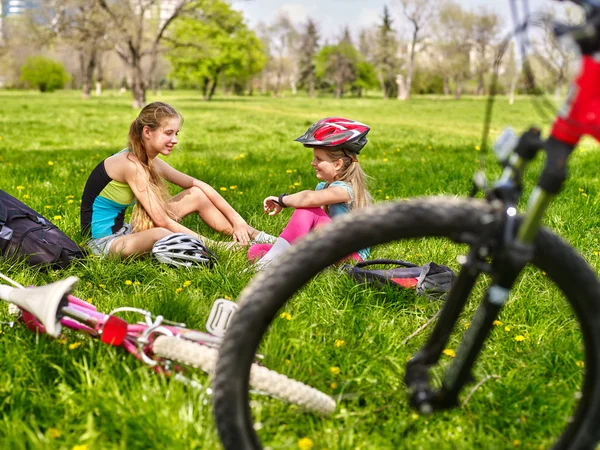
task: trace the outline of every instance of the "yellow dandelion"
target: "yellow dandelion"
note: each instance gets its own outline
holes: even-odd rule
[[[186,280],[185,282],[184,280],[183,286],[186,287],[190,286],[192,282],[190,280]]]
[[[221,192],[222,191],[226,191],[228,189],[225,187],[220,187]]]
[[[130,280],[126,280],[125,283],[125,285],[131,285],[134,283]]]
[[[345,341],[343,340],[338,340],[340,339],[336,340],[334,344],[336,348],[337,347],[341,347],[345,345]]]
[[[502,325],[502,322],[498,320],[494,320],[492,324],[495,326]]]
[[[245,192],[242,191],[238,192],[238,195],[243,195],[244,193]]]
[[[513,446],[517,447],[521,445],[521,442],[520,441],[515,439],[515,440],[512,441]]]
[[[429,144],[428,149],[431,150],[432,148],[431,144],[430,146]]]
[[[85,172],[85,170],[84,169],[80,169],[80,172]]]
[[[31,197],[30,196],[29,194],[25,194],[24,193],[23,198],[27,199]]]
[[[411,419],[414,420],[420,419],[419,418],[419,414],[418,414],[414,412],[411,415]]]
[[[2,136],[0,136],[0,140],[2,140]]]
[[[48,161],[48,163],[47,163],[49,166],[53,166],[54,164],[54,162],[52,161]]]
[[[245,158],[246,155],[244,154],[240,154],[239,157],[241,158]]]
[[[225,299],[230,300],[231,300],[231,297],[228,296],[224,296]]]
[[[294,186],[299,186],[302,184],[300,182],[296,182],[295,181]]]
[[[232,190],[233,190],[237,189],[237,185],[233,185],[228,188]]]
[[[443,352],[446,355],[450,357],[455,357],[456,355],[455,351],[451,349],[444,349]]]
[[[238,160],[239,158],[239,156],[235,156],[234,155],[233,160]]]
[[[76,196],[72,195],[68,195],[64,198],[67,199],[72,199]]]
[[[60,215],[55,215],[54,217],[53,215],[53,220],[58,221],[56,220],[61,220],[62,218],[62,216]]]
[[[50,205],[45,205],[45,209],[50,209],[53,207]]]
[[[387,200],[391,199],[390,198],[390,197],[386,195],[385,198]]]
[[[289,321],[293,320],[292,319],[292,316],[288,313],[286,312],[284,312],[280,314],[280,318],[285,319]]]
[[[514,337],[515,341],[520,342],[524,341],[525,339],[525,337],[521,335],[518,335]]]
[[[507,332],[510,332],[511,328],[510,326],[505,326],[504,330]]]
[[[335,366],[334,367],[330,367],[330,372],[334,375],[338,375],[340,372],[340,368]]]
[[[580,193],[585,191],[584,190],[583,188],[582,188],[578,188],[578,190]]]
[[[466,330],[470,325],[471,323],[469,322],[467,322],[463,324],[463,326]]]
[[[103,284],[99,284],[100,289],[101,288],[105,288],[106,286]]]
[[[134,280],[133,285],[139,285],[142,284],[138,281],[135,281]]]
[[[77,445],[73,446],[71,450],[87,450],[88,448],[86,444],[79,444],[81,445]]]
[[[481,149],[479,145],[477,145],[476,147],[475,145],[475,150],[480,151]]]
[[[297,444],[299,449],[302,450],[308,450],[312,449],[314,445],[313,441],[309,438],[308,437],[304,437],[299,440]]]
[[[69,350],[73,350],[81,346],[82,344],[82,342],[75,342],[77,343],[73,343],[68,346]]]
[[[388,158],[384,158],[383,160],[384,162],[388,162]]]
[[[75,201],[71,199],[71,200],[66,201],[68,202],[66,203],[71,204]]]
[[[285,359],[284,362],[284,364],[289,365],[290,365],[291,361],[289,359]]]
[[[178,288],[175,290],[176,294],[178,294],[184,289],[180,288]]]
[[[15,188],[20,191],[21,190],[25,189],[25,187],[20,185]]]
[[[55,439],[61,436],[61,434],[59,430],[55,428],[48,428],[47,432],[50,437],[50,438]]]
[[[332,389],[336,389],[338,385],[336,384],[338,383],[333,382],[330,384],[330,388]]]
[[[581,195],[585,197],[589,196],[588,195],[587,193],[582,193]]]
[[[577,361],[576,364],[577,366],[582,368],[585,367],[585,362],[583,361]]]
[[[88,303],[92,303],[93,301],[93,297],[91,297],[86,300]]]
[[[287,169],[286,172],[286,174],[290,174],[294,172],[290,169]]]

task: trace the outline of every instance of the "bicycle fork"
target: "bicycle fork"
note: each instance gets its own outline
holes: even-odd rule
[[[474,243],[451,290],[436,324],[426,343],[407,364],[405,378],[411,404],[423,413],[429,413],[436,409],[447,409],[458,405],[458,396],[464,385],[472,380],[472,368],[503,306],[507,300],[511,289],[520,273],[533,256],[533,242],[544,213],[566,178],[565,163],[573,147],[551,139],[543,145],[549,157],[540,181],[530,199],[523,222],[514,234],[516,209],[514,205],[520,191],[520,182],[526,163],[533,158],[542,145],[534,140],[529,144],[518,149],[497,186],[496,198],[501,200],[504,206],[504,231],[500,246],[496,245],[491,265],[486,262],[494,238],[484,233],[481,242]],[[478,277],[483,272],[492,273],[492,284],[486,291],[484,296],[443,379],[441,388],[435,391],[430,386],[428,369],[438,362]],[[491,217],[483,226],[491,225],[496,218]]]

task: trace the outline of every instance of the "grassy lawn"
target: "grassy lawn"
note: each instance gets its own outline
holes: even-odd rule
[[[273,449],[297,448],[303,438],[310,438],[314,449],[549,448],[571,413],[582,376],[583,351],[578,326],[566,302],[544,274],[528,268],[520,280],[475,370],[476,380],[497,376],[481,385],[465,407],[424,418],[408,407],[402,380],[405,362],[424,343],[425,332],[403,345],[404,339],[430,318],[441,305],[411,293],[360,286],[330,270],[316,277],[284,309],[289,314],[276,320],[261,349],[267,366],[314,386],[340,400],[335,415],[325,420],[268,398],[253,396],[253,410],[263,443]],[[313,188],[317,181],[310,166],[311,152],[293,141],[315,120],[332,114],[361,120],[373,127],[360,162],[372,178],[370,188],[376,202],[427,194],[465,195],[470,191],[472,173],[477,169],[485,100],[466,98],[460,101],[420,97],[405,103],[377,99],[219,98],[207,103],[192,91],[149,96],[173,104],[185,117],[179,148],[169,159],[171,165],[213,185],[255,227],[277,235],[289,218],[290,210],[275,217],[264,216],[261,205],[264,196]],[[0,325],[0,448],[48,449],[220,448],[208,395],[154,372],[122,351],[69,333],[57,340],[35,335],[18,323],[14,328]],[[83,242],[79,230],[79,203],[87,175],[102,159],[125,147],[128,126],[138,113],[130,108],[130,97],[113,95],[82,101],[77,93],[0,92],[0,187],[48,217],[77,242]],[[0,261],[0,271],[26,285],[37,285],[75,275],[81,280],[74,294],[95,304],[102,311],[125,305],[144,308],[202,330],[212,302],[221,296],[235,299],[251,278],[244,252],[219,253],[220,263],[213,270],[175,270],[144,259],[119,262],[93,257],[59,272],[41,272]],[[545,224],[570,241],[598,271],[600,216],[598,170],[600,159],[596,145],[586,141],[571,159],[569,183],[549,211]],[[373,256],[404,259],[421,264],[432,260],[459,269],[455,257],[465,249],[438,240],[395,243],[374,249]],[[496,135],[507,124],[518,130],[540,122],[530,101],[522,97],[512,107],[502,98],[497,100],[491,134]],[[186,225],[216,239],[227,239],[210,231],[197,217],[187,217]],[[530,188],[542,163],[538,160],[527,175]],[[496,176],[500,172],[488,154],[487,174]],[[192,377],[204,386],[209,382],[202,373]],[[0,308],[0,320],[12,320],[4,307]],[[455,351],[460,335],[455,334],[448,348]],[[466,311],[472,314],[478,303],[473,298]],[[467,314],[459,320],[461,329],[471,320]],[[443,366],[452,358],[444,355]]]

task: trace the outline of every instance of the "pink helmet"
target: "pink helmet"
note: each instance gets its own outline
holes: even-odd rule
[[[337,117],[331,117],[322,119],[315,123],[301,136],[295,139],[307,147],[324,147],[340,149],[344,149],[350,153],[358,155],[367,142],[366,136],[370,129],[367,125],[353,120]]]

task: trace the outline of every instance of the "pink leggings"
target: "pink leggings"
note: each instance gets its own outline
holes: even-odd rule
[[[318,206],[313,208],[299,208],[295,209],[287,225],[280,235],[284,240],[291,244],[314,229],[331,222],[331,218]],[[253,244],[248,251],[248,259],[254,261],[259,259],[270,250],[273,244]],[[357,261],[362,261],[362,259],[356,252],[349,257]]]

